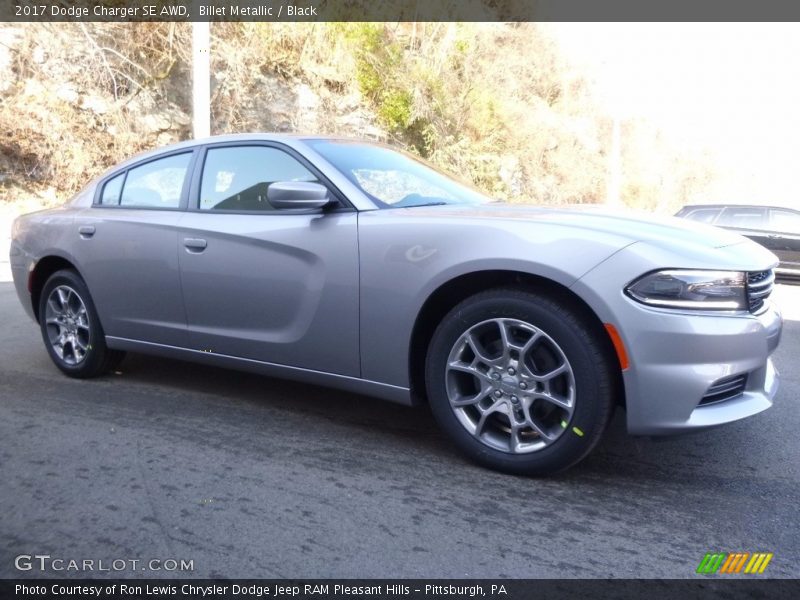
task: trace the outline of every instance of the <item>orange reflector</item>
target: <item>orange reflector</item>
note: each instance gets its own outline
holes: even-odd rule
[[[629,368],[629,361],[628,356],[621,338],[616,328],[611,323],[604,323],[605,328],[608,333],[616,352],[622,370],[625,370]]]

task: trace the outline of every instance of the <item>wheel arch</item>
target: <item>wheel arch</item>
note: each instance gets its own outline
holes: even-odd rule
[[[619,405],[625,406],[625,391],[620,362],[613,341],[601,320],[587,302],[566,286],[548,278],[524,272],[509,270],[486,270],[471,272],[454,277],[441,285],[429,295],[418,313],[412,330],[408,360],[411,397],[414,404],[427,404],[424,370],[427,354],[435,329],[444,316],[461,301],[477,293],[496,288],[513,287],[546,293],[560,302],[567,304],[582,317],[598,338],[605,345],[614,370],[615,396]]]
[[[28,284],[28,288],[31,295],[31,300],[33,312],[37,322],[39,322],[39,308],[41,293],[46,282],[52,274],[60,270],[69,269],[76,271],[83,280],[83,278],[79,270],[73,262],[66,258],[60,255],[50,254],[38,260],[29,275]]]

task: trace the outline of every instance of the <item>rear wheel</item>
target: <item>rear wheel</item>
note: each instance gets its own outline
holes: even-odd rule
[[[432,410],[441,427],[466,454],[483,465],[508,472],[537,475],[550,474],[567,468],[585,457],[600,440],[613,409],[612,359],[595,327],[576,310],[554,300],[545,294],[508,289],[497,289],[475,295],[461,302],[444,318],[434,334],[426,360],[426,386]]]
[[[86,378],[97,376],[117,366],[124,356],[124,352],[107,349],[105,342],[105,336],[87,287],[79,275],[74,270],[60,270],[49,277],[42,290],[39,308],[40,327],[45,345],[52,360],[61,371],[73,377]]]

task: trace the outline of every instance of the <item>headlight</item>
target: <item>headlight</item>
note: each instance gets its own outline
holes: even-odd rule
[[[745,273],[728,271],[678,270],[664,270],[647,274],[632,282],[625,290],[630,297],[646,305],[657,307],[684,309],[742,311],[747,310]]]

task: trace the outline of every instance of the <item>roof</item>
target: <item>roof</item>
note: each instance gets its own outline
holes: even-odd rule
[[[103,177],[112,172],[144,159],[183,149],[189,149],[203,144],[248,141],[263,141],[282,142],[289,146],[294,146],[299,142],[310,140],[319,140],[323,139],[345,141],[362,141],[368,143],[375,143],[374,141],[338,136],[280,133],[258,132],[250,133],[225,134],[196,139],[187,140],[143,151],[136,154],[121,162],[114,165],[105,171],[98,179]]]
[[[767,204],[736,202],[730,202],[728,203],[710,203],[688,204],[683,206],[681,210],[688,209],[702,209],[707,208],[711,209],[722,208],[772,208],[788,210],[798,210],[798,207],[780,203]]]

